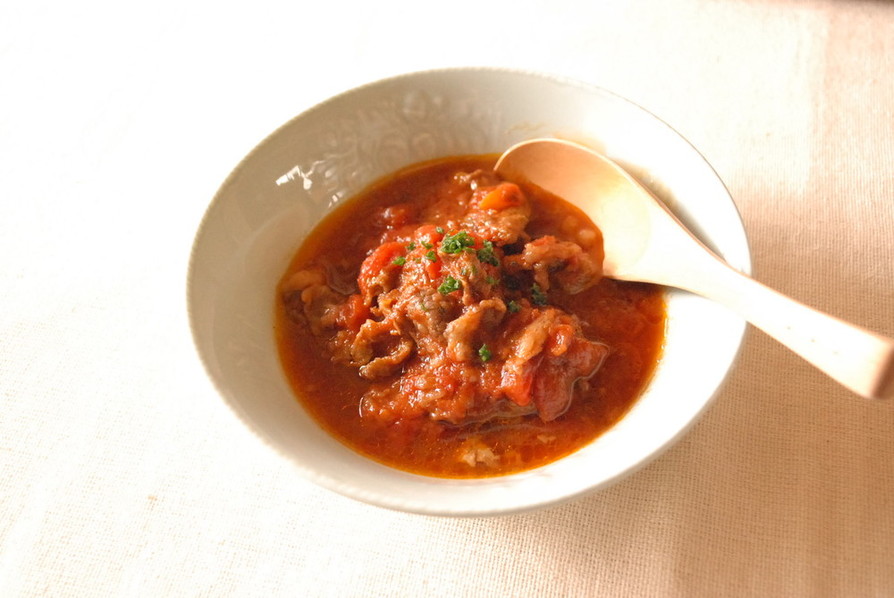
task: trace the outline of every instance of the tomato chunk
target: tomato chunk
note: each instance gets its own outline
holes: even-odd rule
[[[364,296],[368,295],[372,286],[384,276],[388,276],[399,268],[399,264],[395,263],[396,259],[404,256],[406,249],[403,243],[397,242],[387,242],[375,249],[362,263],[358,277],[358,287]]]
[[[500,210],[521,205],[525,200],[519,187],[515,183],[504,182],[489,190],[480,200],[479,205],[480,209]]]
[[[363,300],[362,296],[358,294],[352,294],[341,307],[337,316],[337,324],[342,327],[355,332],[359,330],[362,325],[370,316],[370,310]]]

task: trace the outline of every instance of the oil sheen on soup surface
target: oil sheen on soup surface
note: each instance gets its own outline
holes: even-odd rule
[[[602,248],[600,232],[579,209],[539,189],[500,180],[493,172],[494,155],[450,158],[416,165],[380,181],[337,209],[312,232],[297,253],[277,288],[276,331],[281,362],[295,393],[324,428],[352,449],[390,466],[420,474],[445,477],[481,477],[507,474],[546,464],[585,446],[625,414],[642,390],[659,359],[664,337],[665,305],[659,287],[601,278]]]

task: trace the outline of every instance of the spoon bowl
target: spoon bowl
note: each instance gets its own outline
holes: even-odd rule
[[[656,283],[689,291],[725,305],[854,392],[868,398],[890,398],[894,393],[894,341],[815,310],[780,294],[730,267],[696,238],[658,199],[613,161],[584,146],[563,140],[549,138],[521,142],[508,149],[497,162],[496,171],[506,179],[534,184],[580,207],[602,231],[605,252],[604,271],[606,276],[623,280]]]

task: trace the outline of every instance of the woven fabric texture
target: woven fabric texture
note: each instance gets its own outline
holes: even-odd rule
[[[894,337],[894,3],[879,0],[637,0],[627,2],[409,3],[191,3],[11,2],[0,4],[0,492],[0,596],[384,596],[504,597],[517,596],[892,596],[894,588],[894,404],[857,399],[759,331],[749,331],[738,365],[712,408],[678,444],[649,466],[607,490],[550,510],[491,519],[439,519],[376,509],[314,487],[252,436],[222,405],[192,349],[183,288],[192,237],[218,184],[255,143],[301,110],[357,84],[408,71],[441,66],[495,65],[551,72],[608,88],[654,112],[692,142],[715,168],[736,201],[749,236],[756,278],[793,298]]]

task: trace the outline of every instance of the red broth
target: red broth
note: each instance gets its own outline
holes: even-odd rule
[[[519,187],[499,179],[492,171],[496,156],[465,156],[424,163],[388,176],[333,211],[308,237],[285,272],[276,293],[276,336],[283,369],[297,397],[323,428],[355,451],[395,468],[429,476],[462,478],[504,475],[544,465],[586,446],[625,415],[644,388],[660,357],[664,339],[666,309],[660,287],[601,278],[601,234],[579,209],[535,187]]]

